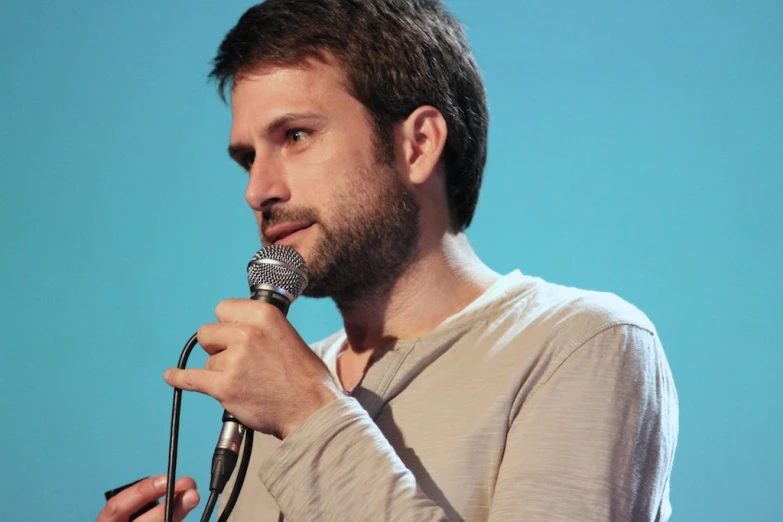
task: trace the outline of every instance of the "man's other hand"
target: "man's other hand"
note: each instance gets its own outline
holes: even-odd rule
[[[95,522],[127,522],[131,516],[147,504],[163,497],[166,491],[166,474],[142,480],[117,494],[108,501]],[[198,504],[199,500],[195,481],[187,476],[175,481],[175,496],[174,521],[179,522]],[[134,520],[136,522],[163,522],[165,513],[165,503],[162,503]]]

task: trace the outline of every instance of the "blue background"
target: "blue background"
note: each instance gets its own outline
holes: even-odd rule
[[[656,322],[673,370],[680,397],[681,429],[672,480],[673,521],[783,521],[783,407],[781,325],[783,120],[783,2],[624,2],[586,1],[482,2],[455,0],[448,4],[465,24],[487,83],[492,118],[489,160],[479,209],[469,234],[479,254],[497,271],[521,270],[559,283],[615,292],[644,310]],[[0,503],[0,521],[92,521],[103,505],[102,492],[136,478],[165,471],[171,391],[162,380],[163,369],[175,365],[182,344],[200,324],[211,321],[214,305],[223,298],[247,296],[243,266],[259,245],[253,219],[243,200],[245,175],[225,155],[231,115],[205,77],[218,42],[248,5],[243,2],[195,2],[3,1],[0,13],[0,211],[2,254],[0,401]],[[184,400],[179,471],[207,483],[209,460],[220,425],[221,407],[206,397],[187,395]],[[338,315],[330,302],[302,300],[292,307],[291,320],[310,342],[340,327]]]

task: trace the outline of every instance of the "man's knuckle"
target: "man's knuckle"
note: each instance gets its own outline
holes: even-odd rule
[[[259,319],[267,323],[276,319],[277,315],[279,312],[275,306],[268,303],[262,303],[262,306],[257,307],[257,312],[259,316]]]
[[[235,328],[237,337],[237,344],[243,344],[247,342],[249,338],[249,334],[248,330],[247,325],[238,324]]]
[[[220,319],[226,315],[226,311],[230,303],[229,300],[224,300],[219,302],[215,308],[215,316],[219,319]]]
[[[197,332],[197,338],[201,339],[202,338],[206,337],[208,334],[210,329],[210,325],[206,324],[200,327]]]
[[[217,400],[221,402],[232,399],[232,390],[231,381],[229,378],[225,378],[218,381],[214,382],[211,390],[211,396]]]
[[[250,345],[257,339],[258,335],[258,328],[253,325],[246,324],[242,324],[237,326],[238,336],[239,345],[246,347]]]
[[[108,500],[103,510],[103,514],[108,517],[116,517],[122,514],[122,509],[121,500],[118,500],[118,497],[115,496]]]

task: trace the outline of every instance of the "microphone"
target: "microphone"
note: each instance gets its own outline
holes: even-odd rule
[[[291,303],[300,296],[308,283],[307,269],[304,259],[296,250],[286,246],[273,244],[258,251],[248,264],[247,270],[251,299],[266,302],[276,307],[286,316]],[[221,494],[236,465],[239,450],[247,428],[226,410],[222,419],[224,423],[213,455],[210,491],[217,494]]]

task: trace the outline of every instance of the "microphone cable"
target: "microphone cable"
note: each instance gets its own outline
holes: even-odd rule
[[[181,408],[182,389],[175,388],[173,398],[168,460],[165,519],[166,522],[173,522],[174,498],[174,485],[176,474],[179,428]],[[245,430],[244,445],[235,483],[218,522],[226,522],[231,514],[235,505],[244,482],[249,464],[253,442],[253,430]],[[210,494],[200,522],[208,522],[222,490],[222,486],[219,492],[210,487]],[[193,334],[185,345],[181,353],[177,368],[185,369],[189,356],[197,344],[197,335]],[[234,466],[228,474],[229,477]]]

